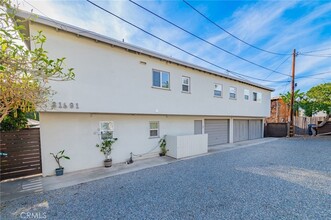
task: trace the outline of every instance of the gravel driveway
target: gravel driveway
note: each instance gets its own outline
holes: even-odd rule
[[[32,195],[12,201],[1,203],[1,219],[10,219],[21,218],[28,219],[28,215],[45,219],[192,219],[331,219],[331,137],[322,137],[282,139],[268,143],[177,162],[140,171],[108,178],[48,192],[40,195]]]

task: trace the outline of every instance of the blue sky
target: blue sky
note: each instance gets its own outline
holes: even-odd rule
[[[331,1],[244,1],[197,1],[187,0],[188,3],[218,25],[237,37],[254,46],[268,51],[285,54],[292,54],[294,47],[299,54],[296,58],[296,77],[297,89],[305,91],[318,84],[331,81]],[[183,1],[141,1],[133,0],[138,4],[205,40],[215,45],[223,50],[202,41],[166,22],[146,11],[129,1],[108,1],[90,0],[95,3],[149,32],[199,57],[224,68],[245,75],[246,79],[274,88],[273,97],[290,90],[290,81],[291,65],[292,59],[291,55],[277,55],[258,50],[239,41],[222,30],[196,12]],[[62,1],[58,0],[50,1],[18,0],[21,9],[31,11],[73,25],[96,32],[115,39],[120,40],[176,58],[224,73],[225,71],[191,56],[158,40],[84,1]],[[257,66],[222,51],[227,50],[233,54],[264,67]],[[267,69],[278,70],[279,74]],[[262,79],[263,81],[254,78]]]

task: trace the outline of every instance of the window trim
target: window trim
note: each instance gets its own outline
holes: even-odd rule
[[[191,93],[191,78],[187,76],[182,76],[181,80],[182,78],[182,84],[181,82],[182,88],[182,92],[185,93]],[[188,87],[188,91],[184,91],[183,89],[183,85],[186,85]],[[188,84],[184,84],[183,81],[184,78],[187,78],[188,80]]]
[[[252,102],[257,102],[257,96],[257,92],[253,92],[253,96],[252,100],[254,101]],[[255,95],[256,93],[256,96],[254,96]]]
[[[229,89],[229,99],[234,100],[238,99],[237,98],[237,88],[233,86],[230,86]],[[235,92],[233,93],[231,93],[231,88],[233,88]],[[230,96],[232,95],[230,94],[234,94],[236,96],[234,98]]]
[[[156,69],[152,69],[152,88],[154,88],[166,90],[170,90],[170,72],[168,72]],[[169,82],[168,89],[167,87],[163,87],[162,84],[162,75],[164,74],[168,74]],[[154,83],[154,72],[158,72],[160,75],[160,86],[155,86]]]
[[[149,121],[149,138],[159,138],[160,136],[160,122],[158,121]],[[157,123],[157,129],[151,129],[151,123]],[[157,132],[157,136],[151,136],[151,131],[155,131],[156,130]]]
[[[99,121],[100,138],[100,140],[107,140],[107,139],[103,139],[102,136],[102,132],[110,132],[111,134],[111,138],[108,139],[111,139],[114,137],[114,121]],[[104,123],[109,123],[111,125],[109,129],[107,130],[103,130],[102,128],[102,124]]]
[[[262,103],[262,93],[261,92],[257,92],[257,101],[258,103]]]
[[[223,98],[223,85],[219,83],[214,83],[214,85],[213,94],[215,98]],[[220,96],[216,95],[215,94],[215,90],[218,91],[220,90],[216,90],[215,86],[218,85],[221,87],[220,93],[221,91],[221,95]]]
[[[250,97],[250,90],[248,89],[244,89],[244,99],[245,101],[249,101]],[[248,98],[246,100],[246,93],[245,95],[246,91],[248,91],[248,96],[247,94]]]
[[[262,103],[262,93],[260,92],[253,92],[253,96],[252,100],[255,102],[260,103]],[[254,100],[254,94],[256,94],[256,100]],[[260,95],[260,100],[259,98]]]

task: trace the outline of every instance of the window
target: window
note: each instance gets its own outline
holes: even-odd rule
[[[151,122],[150,123],[150,137],[159,137],[159,122],[155,121]]]
[[[222,97],[222,85],[218,84],[215,84],[214,87],[214,96],[217,97]]]
[[[156,70],[153,70],[153,87],[163,88],[168,89],[170,88],[170,74],[167,72],[160,71]]]
[[[256,102],[261,103],[262,101],[262,93],[254,92],[253,93],[253,101],[258,101]]]
[[[182,92],[184,92],[189,93],[190,91],[190,78],[188,77],[182,76]]]
[[[100,127],[100,134],[101,140],[105,140],[112,139],[113,137],[114,126],[114,122],[110,121],[102,121],[99,123]]]
[[[244,100],[249,100],[249,90],[245,89],[244,90]]]
[[[236,95],[237,89],[234,87],[230,87],[229,92],[229,98],[232,99],[236,99]]]
[[[262,93],[257,93],[257,102],[260,103],[262,102]]]

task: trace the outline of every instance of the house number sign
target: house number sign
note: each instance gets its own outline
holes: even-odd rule
[[[64,108],[62,109],[79,109],[79,104],[77,103],[69,102],[71,103],[61,102],[52,102],[51,108],[54,109],[58,108],[60,109]]]

